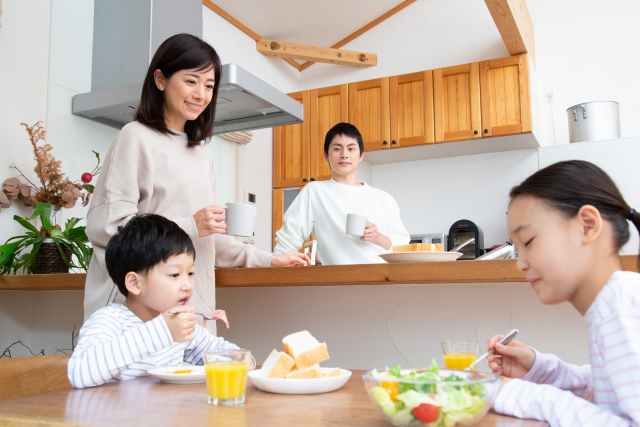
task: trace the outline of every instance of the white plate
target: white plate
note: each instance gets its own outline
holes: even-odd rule
[[[163,382],[177,384],[192,384],[205,382],[205,372],[203,366],[187,365],[181,365],[179,366],[172,366],[152,369],[148,371],[148,374],[159,379]],[[180,370],[191,370],[191,373],[174,373]]]
[[[269,378],[265,376],[262,370],[255,370],[248,372],[249,381],[257,388],[267,392],[283,394],[311,394],[324,393],[336,390],[344,386],[351,376],[351,371],[339,368],[341,372],[339,376],[304,379],[295,379]],[[336,368],[326,368],[320,367],[321,371],[332,370]]]
[[[427,251],[414,251],[410,252],[397,252],[378,255],[383,258],[386,262],[391,263],[416,262],[431,262],[454,261],[458,258],[463,255],[461,252],[449,252]]]

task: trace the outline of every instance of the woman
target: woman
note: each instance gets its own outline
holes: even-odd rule
[[[85,320],[97,309],[110,303],[119,295],[106,270],[104,258],[105,249],[109,240],[130,218],[139,213],[152,213],[164,216],[179,224],[191,237],[196,248],[195,287],[190,303],[201,313],[211,315],[215,307],[214,266],[289,266],[306,264],[306,256],[295,253],[275,255],[238,242],[225,234],[226,229],[224,209],[214,205],[214,174],[203,144],[212,134],[218,88],[221,77],[221,63],[216,51],[205,42],[190,34],[179,34],[171,37],[160,45],[150,64],[144,81],[141,98],[134,121],[123,127],[116,142],[110,148],[106,156],[103,171],[93,196],[87,219],[87,233],[93,245],[94,253],[86,279],[84,302]]]

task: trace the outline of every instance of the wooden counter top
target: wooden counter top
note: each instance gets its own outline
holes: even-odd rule
[[[0,401],[0,426],[24,426],[28,425],[51,426],[87,425],[96,426],[182,426],[269,427],[294,426],[317,427],[321,426],[372,427],[389,427],[382,414],[368,398],[361,378],[362,372],[356,371],[345,387],[335,392],[316,395],[282,395],[265,393],[249,387],[247,394],[247,403],[240,407],[217,407],[206,404],[206,390],[204,384],[186,385],[161,384],[151,378],[138,379],[94,388],[53,392],[20,399]],[[540,422],[505,417],[490,413],[479,423],[478,427],[534,427],[547,425]]]
[[[481,283],[525,283],[525,276],[517,270],[515,261],[455,261],[451,262],[353,265],[286,268],[220,268],[216,270],[216,286],[220,288],[247,287],[297,286],[383,285],[388,284],[458,284]],[[46,274],[42,275],[0,275],[0,290],[82,290],[84,286],[85,274]],[[637,255],[624,255],[622,259],[624,270],[637,271],[636,266]]]

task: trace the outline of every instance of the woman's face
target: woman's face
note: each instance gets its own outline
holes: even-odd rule
[[[165,106],[165,119],[169,128],[177,130],[183,131],[186,121],[195,120],[207,107],[212,99],[215,82],[214,68],[212,67],[203,70],[190,69],[177,71],[168,80],[163,76],[160,70],[156,70],[155,77],[157,87],[164,92]]]

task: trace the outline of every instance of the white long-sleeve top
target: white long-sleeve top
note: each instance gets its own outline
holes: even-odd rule
[[[330,180],[311,182],[302,189],[285,213],[283,226],[276,234],[277,244],[274,252],[279,253],[299,250],[305,240],[313,231],[318,242],[317,251],[320,262],[325,265],[378,263],[385,262],[377,255],[390,252],[375,244],[346,234],[345,230],[347,214],[352,213],[362,215],[378,227],[379,231],[390,239],[393,245],[405,244],[409,242],[410,237],[401,219],[398,205],[392,196],[381,190],[363,183],[359,185],[351,185]]]
[[[496,397],[494,408],[497,412],[522,418],[530,418],[547,421],[552,426],[588,426],[627,427],[640,425],[640,274],[619,271],[614,273],[586,313],[589,336],[590,366],[578,366],[569,364],[552,355],[537,353],[533,367],[522,380],[511,380],[503,386]],[[586,400],[591,394],[593,402]]]
[[[111,237],[137,213],[152,213],[164,216],[175,222],[191,237],[196,250],[194,291],[190,302],[199,312],[210,313],[215,309],[215,287],[214,265],[225,267],[238,266],[270,266],[271,254],[241,243],[226,235],[199,237],[193,215],[197,210],[215,204],[213,163],[207,154],[205,144],[188,148],[186,134],[162,134],[138,122],[134,121],[124,126],[105,156],[102,174],[99,176],[87,217],[87,233],[94,251],[86,279],[84,297],[84,315],[85,321],[96,310],[114,301],[123,302],[123,298],[108,275],[104,259],[106,246]],[[208,326],[215,330],[215,322],[209,322]]]
[[[144,322],[125,306],[120,304],[112,304],[96,311],[84,324],[80,330],[77,344],[68,364],[68,376],[72,386],[78,388],[92,387],[119,380],[127,380],[146,375],[148,370],[159,367],[180,365],[184,363],[195,364],[203,364],[203,354],[212,350],[237,349],[236,345],[213,335],[197,324],[192,341],[186,342],[174,342],[164,317],[160,315],[149,321]]]

